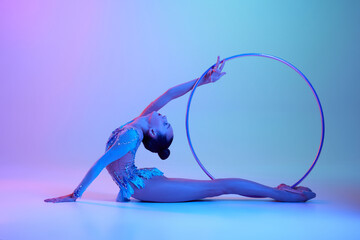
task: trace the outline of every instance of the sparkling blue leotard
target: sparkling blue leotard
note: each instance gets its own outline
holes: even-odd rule
[[[108,140],[106,146],[106,151],[112,147],[116,148],[124,144],[131,144],[135,147],[119,159],[113,162],[106,167],[107,170],[116,184],[120,187],[119,196],[118,194],[117,200],[122,202],[129,201],[131,196],[134,192],[133,186],[139,189],[145,186],[144,180],[152,178],[154,176],[162,176],[164,172],[162,172],[156,168],[137,168],[134,163],[135,158],[135,154],[141,142],[140,137],[139,130],[133,127],[127,125],[135,120],[131,120],[131,121],[119,127],[113,131]]]

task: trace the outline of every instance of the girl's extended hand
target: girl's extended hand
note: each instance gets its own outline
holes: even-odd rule
[[[62,202],[75,202],[77,198],[72,194],[68,194],[70,195],[67,195],[55,198],[46,199],[43,201],[47,202],[51,202],[55,203]]]
[[[202,80],[202,81],[200,84],[200,85],[209,83],[214,82],[215,82],[221,78],[222,76],[226,74],[226,72],[221,72],[224,66],[225,62],[225,60],[221,61],[221,66],[219,67],[220,62],[220,57],[218,56],[216,65],[206,73],[206,74]]]
[[[316,194],[310,189],[306,187],[300,186],[293,188],[285,184],[281,184],[275,189],[281,190],[283,193],[281,198],[276,200],[290,202],[305,202],[311,199],[316,197]]]

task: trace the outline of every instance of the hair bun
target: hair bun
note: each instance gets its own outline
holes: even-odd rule
[[[170,154],[170,150],[168,149],[164,149],[159,152],[158,153],[159,157],[163,160],[167,159],[168,158]]]

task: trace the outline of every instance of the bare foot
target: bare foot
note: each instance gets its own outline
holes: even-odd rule
[[[285,184],[280,184],[276,189],[280,190],[280,196],[274,200],[277,200],[275,201],[288,202],[305,202],[311,199],[316,197],[316,194],[309,189],[310,188],[300,186],[298,187],[292,188],[289,186]]]

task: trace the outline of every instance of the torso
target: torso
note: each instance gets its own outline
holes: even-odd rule
[[[106,146],[107,151],[113,144],[117,144],[128,143],[132,144],[133,149],[128,152],[122,157],[113,162],[105,167],[113,179],[115,183],[119,186],[120,190],[116,201],[129,201],[132,194],[134,193],[135,189],[140,189],[145,186],[145,182],[153,177],[158,176],[162,176],[165,174],[156,168],[142,168],[138,169],[134,164],[135,156],[137,150],[141,143],[144,136],[142,130],[135,127],[131,124],[135,119],[131,121],[114,130],[110,136]]]
[[[106,150],[110,148],[115,142],[119,134],[122,134],[123,131],[127,131],[131,129],[135,129],[138,135],[137,144],[135,148],[127,153],[122,157],[113,162],[106,166],[106,168],[111,176],[114,178],[121,179],[125,176],[129,176],[133,171],[137,169],[135,165],[135,155],[137,150],[141,143],[141,141],[143,137],[141,130],[138,129],[132,126],[129,123],[133,122],[133,120],[123,125],[113,131],[109,138],[109,139],[107,143]]]

